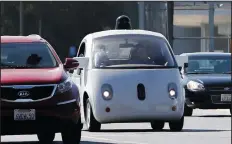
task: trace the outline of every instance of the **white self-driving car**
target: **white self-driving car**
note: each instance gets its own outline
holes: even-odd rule
[[[101,127],[101,124],[112,123],[135,122],[151,122],[151,127],[155,130],[162,130],[165,122],[169,122],[169,124],[171,131],[181,131],[184,123],[184,116],[183,116],[185,100],[185,92],[181,82],[181,76],[178,67],[177,61],[169,44],[165,37],[162,34],[154,32],[141,30],[110,30],[93,33],[88,35],[82,40],[76,57],[74,57],[79,63],[79,69],[75,70],[72,75],[72,79],[80,87],[81,103],[82,122],[86,123],[87,129],[90,131],[99,131]]]

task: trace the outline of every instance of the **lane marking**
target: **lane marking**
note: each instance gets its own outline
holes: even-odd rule
[[[89,135],[92,137],[99,137],[97,136],[104,137],[125,137],[125,133],[121,135],[117,135],[109,134],[110,135],[106,134],[104,135],[100,134],[102,135],[98,134],[100,135],[94,134]],[[134,137],[136,134],[131,134],[127,135],[126,137]],[[84,133],[83,136],[85,136]],[[87,135],[87,134],[86,133],[86,135]]]
[[[106,134],[106,132],[103,133],[105,134],[96,134],[98,133],[94,134],[91,133],[91,135],[88,133],[83,133],[83,135],[81,136],[89,135],[93,137],[99,137],[97,136],[104,137],[115,137],[113,138],[120,137],[125,137],[125,133],[121,133],[117,134],[119,133],[113,134]],[[156,133],[152,131],[150,132],[144,132],[140,131],[142,132],[135,132],[137,133],[129,132],[127,133],[126,137],[135,137],[136,135],[136,137],[141,135],[142,134],[152,134]],[[168,130],[168,128],[165,124],[164,130]]]
[[[93,139],[97,140],[101,140],[113,143],[115,143],[120,144],[118,143],[123,144],[148,144],[146,143],[139,143],[141,142],[137,143],[138,142],[125,141],[121,142],[123,141],[118,141],[113,139],[103,138],[96,137],[86,136],[82,136],[82,138],[92,139],[95,140]]]

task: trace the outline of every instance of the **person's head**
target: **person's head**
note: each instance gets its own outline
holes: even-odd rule
[[[115,29],[132,29],[131,22],[129,17],[125,15],[123,15],[119,16],[116,20],[116,24]]]
[[[41,57],[36,54],[31,54],[27,59],[27,64],[32,65],[38,65],[42,59]]]
[[[148,58],[148,54],[146,49],[143,45],[139,44],[137,44],[132,51],[131,55],[132,59],[137,59],[144,60]]]
[[[106,49],[104,45],[97,45],[97,51],[105,51],[105,49]]]
[[[137,45],[137,52],[139,55],[141,59],[147,59],[148,57],[147,49],[142,45],[138,44],[140,45]]]

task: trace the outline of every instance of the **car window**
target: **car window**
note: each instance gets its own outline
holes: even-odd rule
[[[51,51],[47,45],[48,44],[41,42],[37,42],[39,43],[2,43],[1,46],[1,68],[18,68],[16,67],[25,68],[50,68],[58,66],[58,65]]]
[[[85,50],[86,45],[85,42],[82,42],[79,48],[77,55],[79,57],[84,57],[86,52],[86,48]]]
[[[188,64],[188,68],[186,70],[187,73],[227,73],[231,71],[231,58],[228,54],[228,56],[189,56]]]
[[[143,35],[131,35],[127,34],[129,35],[121,35],[109,36],[97,38],[93,40],[93,61],[95,68],[112,67],[117,67],[133,65],[134,66],[142,66],[140,65],[155,66],[173,67],[177,66],[172,55],[169,48],[168,44],[165,39],[153,36]]]

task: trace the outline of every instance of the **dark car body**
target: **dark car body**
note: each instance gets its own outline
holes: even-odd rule
[[[13,64],[8,61],[11,65],[7,65],[2,55],[1,56],[1,135],[37,134],[46,133],[47,130],[52,133],[61,132],[65,130],[65,127],[70,124],[78,124],[76,128],[81,133],[82,125],[80,119],[79,96],[79,92],[77,86],[70,79],[67,73],[67,69],[78,65],[70,65],[70,59],[68,59],[69,66],[67,63],[63,64],[62,63],[52,46],[44,39],[34,36],[1,36],[1,51],[8,53],[8,46],[16,51],[16,48],[24,47],[28,44],[28,51],[36,45],[46,46],[51,53],[51,57],[53,60],[54,66],[38,67],[30,67],[26,65],[22,66]],[[62,91],[62,86],[67,83],[72,86],[65,86],[66,90]],[[18,57],[24,54],[18,53]],[[37,51],[40,51],[39,46]]]
[[[189,69],[191,61],[197,60],[214,61],[214,62],[219,61],[226,61],[230,63],[226,65],[226,70],[217,68],[217,64],[214,64],[214,67],[210,68],[206,68],[201,71],[201,69],[195,69],[195,71],[184,71],[185,68],[182,69],[183,82],[185,87],[186,95],[186,105],[191,108],[208,109],[231,109],[231,97],[232,89],[231,76],[231,54],[229,53],[224,53],[212,52],[204,53],[201,52],[197,53],[190,53],[180,55],[182,56],[188,56],[189,61],[188,62],[188,67]],[[188,88],[187,85],[190,81],[193,81],[199,83],[203,85],[203,88],[198,90],[193,90]],[[227,97],[227,98],[222,101],[222,97]],[[211,70],[214,69],[215,71]]]

